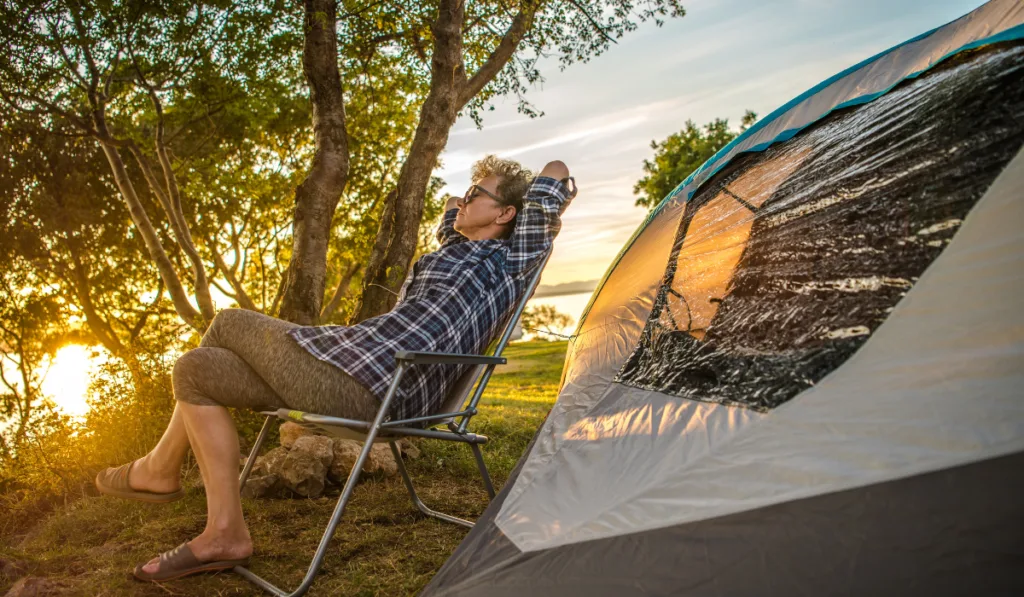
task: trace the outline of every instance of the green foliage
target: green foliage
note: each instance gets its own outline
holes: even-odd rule
[[[170,406],[167,359],[196,337],[210,313],[197,316],[191,329],[172,300],[172,289],[143,240],[140,218],[148,220],[190,301],[201,297],[198,269],[235,303],[270,313],[277,312],[285,268],[292,253],[293,192],[313,160],[310,103],[302,68],[303,5],[272,0],[194,0],[164,4],[133,1],[9,0],[1,3],[0,54],[0,257],[5,265],[0,301],[1,347],[13,376],[2,392],[0,490],[19,503],[37,496],[79,495],[88,485],[86,472],[151,446]],[[338,42],[351,170],[334,222],[328,253],[327,290],[340,290],[330,322],[347,321],[353,302],[344,295],[359,283],[359,267],[368,260],[388,193],[393,191],[421,126],[420,112],[430,92],[436,2],[379,3],[344,0],[339,3]],[[556,55],[562,67],[599,55],[642,22],[683,15],[679,0],[531,2],[491,0],[467,4],[461,45],[466,76],[479,72],[504,42],[519,43],[512,59],[486,78],[464,109],[475,119],[499,96],[514,95],[527,115],[539,114],[524,98],[531,85],[543,80],[537,66],[540,56]],[[83,421],[68,420],[54,411],[40,391],[40,366],[63,344],[72,341],[105,348],[113,362],[94,393],[100,406]],[[432,229],[443,207],[442,180],[430,180],[420,215],[419,253],[432,247]],[[168,205],[172,187],[180,190],[180,223]],[[180,229],[194,240],[197,266]],[[126,185],[137,191],[138,206],[126,199]],[[122,155],[125,178],[111,164]],[[517,35],[505,37],[519,23],[525,23]],[[405,268],[392,270],[399,282]]]
[[[0,273],[0,353],[4,362],[4,407],[0,414],[0,458],[2,467],[12,468],[25,456],[24,442],[46,443],[45,434],[56,433],[52,445],[59,445],[65,422],[49,407],[40,386],[48,361],[63,344],[74,343],[103,346],[110,355],[134,367],[137,360],[175,345],[174,337],[180,333],[181,322],[167,306],[158,304],[160,289],[152,262],[142,257],[144,248],[121,202],[110,200],[109,168],[96,146],[68,134],[66,128],[51,134],[38,126],[38,120],[25,116],[0,123],[0,150],[4,157],[0,174],[0,208],[5,216],[0,224],[0,258],[7,266]],[[34,485],[44,494],[51,489],[47,484]]]
[[[661,142],[651,141],[651,148],[656,151],[653,161],[644,160],[644,172],[647,174],[634,185],[634,194],[638,195],[635,205],[650,208],[655,207],[689,175],[756,121],[756,113],[747,110],[742,119],[739,131],[735,132],[729,128],[728,119],[717,119],[699,128],[689,119],[681,131],[673,134]]]
[[[118,268],[137,264],[149,269],[145,288],[134,297],[156,296],[155,310],[161,307],[160,293],[174,290],[164,270],[157,278],[149,251],[138,242],[139,230],[153,226],[180,276],[196,267],[186,256],[192,238],[214,274],[223,275],[230,294],[254,293],[262,304],[272,302],[281,271],[276,259],[287,246],[288,237],[277,233],[289,222],[290,210],[280,201],[294,187],[308,135],[309,111],[297,65],[301,34],[293,25],[294,15],[265,2],[183,2],[159,5],[133,2],[78,3],[17,0],[0,6],[0,14],[13,25],[0,31],[0,42],[12,50],[0,60],[0,121],[17,118],[37,139],[45,134],[74,137],[81,155],[104,146],[100,172],[75,166],[96,181],[90,224],[105,223],[118,216],[104,213],[100,202],[130,204],[130,188],[137,190],[142,209],[131,208],[136,242],[126,245],[136,254],[111,256],[107,246],[99,247]],[[127,177],[111,185],[111,155],[127,164]],[[11,181],[13,186],[32,187],[31,170]],[[231,258],[217,260],[224,247],[232,251]],[[207,291],[195,286],[197,299]]]
[[[71,137],[79,155],[100,167],[70,164],[71,170],[87,172],[94,202],[77,211],[86,222],[77,229],[127,221],[103,157],[98,155],[96,140],[125,156],[130,180],[180,275],[187,276],[191,268],[152,182],[141,173],[144,165],[161,174],[153,143],[165,145],[180,194],[184,219],[214,285],[241,306],[276,313],[284,267],[291,255],[292,210],[289,197],[312,159],[309,105],[302,68],[302,5],[263,0],[228,3],[212,0],[156,4],[125,1],[82,3],[65,0],[12,0],[0,6],[0,15],[9,26],[0,31],[0,43],[10,50],[0,57],[0,123],[20,119],[36,140],[45,132]],[[346,1],[339,6],[338,39],[350,156],[350,174],[334,226],[328,257],[327,290],[348,279],[346,273],[367,261],[386,196],[394,187],[419,123],[420,110],[429,92],[436,2],[395,4]],[[558,2],[535,5],[498,0],[468,4],[462,44],[466,74],[473,74],[485,65],[521,13],[528,14],[514,58],[492,75],[466,108],[474,117],[498,95],[516,95],[524,112],[536,115],[523,96],[530,85],[542,80],[536,65],[540,55],[558,55],[562,67],[600,54],[640,23],[684,15],[677,0]],[[133,292],[92,292],[95,297],[155,297],[151,308],[132,307],[138,312],[170,312],[168,297],[137,231],[122,231],[120,245],[108,234],[87,271],[105,263],[132,275]],[[437,199],[433,182],[422,212],[421,250],[429,245]],[[16,168],[10,185],[28,188],[34,184],[31,168]],[[99,130],[92,114],[102,111],[107,130]],[[103,304],[96,312],[105,319],[112,318]],[[333,316],[340,321],[347,315],[344,305]]]

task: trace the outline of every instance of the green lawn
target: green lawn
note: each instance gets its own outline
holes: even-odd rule
[[[24,537],[5,537],[0,543],[0,557],[28,562],[28,574],[60,582],[66,595],[263,595],[234,574],[209,575],[176,581],[159,586],[132,581],[131,572],[134,566],[202,531],[206,504],[201,490],[191,489],[185,499],[171,505],[150,505],[102,497],[82,499],[47,516]],[[422,516],[413,507],[399,477],[367,477],[357,489],[334,538],[334,542],[310,594],[317,595],[413,595],[425,585],[465,535],[466,529]],[[487,388],[481,414],[474,419],[473,430],[492,438],[483,451],[496,485],[500,488],[554,402],[566,349],[566,342],[531,342],[512,345],[505,353],[511,363],[504,373],[500,367]],[[338,489],[319,499],[245,500],[243,504],[255,544],[253,571],[290,590],[302,579],[338,495]],[[475,518],[486,508],[487,498],[468,447],[417,439],[423,457],[408,464],[422,499],[432,507],[464,517]],[[0,595],[17,579],[0,579]]]

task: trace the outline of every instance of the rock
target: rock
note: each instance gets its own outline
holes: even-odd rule
[[[388,444],[375,444],[372,449],[367,460],[363,468],[364,472],[372,473],[381,472],[387,476],[391,476],[397,473],[398,469],[392,452]]]
[[[342,439],[335,439],[333,449],[334,457],[328,473],[329,478],[337,484],[344,485],[352,466],[357,459],[362,448],[362,443],[354,440]]]
[[[320,460],[325,468],[329,468],[334,460],[333,443],[332,439],[325,436],[317,435],[307,435],[296,438],[290,450],[298,450],[306,452],[312,455]]]
[[[43,597],[47,596],[58,595],[64,586],[59,583],[48,579],[28,576],[21,579],[14,584],[5,595],[5,597]]]
[[[420,458],[421,454],[420,449],[407,438],[399,439],[398,445],[403,456],[413,460]]]
[[[286,487],[299,495],[312,498],[319,497],[323,492],[326,481],[327,468],[318,457],[301,450],[290,450],[281,463],[280,468],[277,472]]]
[[[241,492],[242,497],[252,498],[273,497],[280,495],[284,488],[284,484],[280,476],[276,474],[270,474],[257,477],[250,476]]]
[[[283,447],[279,447],[271,450],[262,456],[258,457],[250,474],[252,476],[262,476],[279,473],[282,464],[288,453],[288,449]]]
[[[362,450],[363,444],[355,440],[338,439],[334,440],[334,459],[329,470],[329,476],[331,480],[339,484],[343,484],[347,478],[350,471]],[[363,471],[369,473],[381,472],[389,476],[397,473],[397,466],[388,443],[374,444],[363,467]]]
[[[299,437],[317,435],[312,431],[303,426],[293,422],[287,421],[280,425],[279,429],[280,441],[281,446],[290,449]]]

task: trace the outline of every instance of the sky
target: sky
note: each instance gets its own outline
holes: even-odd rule
[[[555,158],[566,162],[581,191],[563,217],[563,226],[541,283],[555,284],[600,278],[647,213],[634,205],[633,184],[643,176],[643,160],[654,156],[649,144],[680,130],[688,119],[700,124],[726,117],[735,127],[747,108],[763,116],[835,73],[905,40],[964,15],[985,2],[971,0],[683,0],[687,14],[658,28],[649,22],[625,37],[603,55],[561,71],[553,59],[542,72],[547,80],[529,92],[528,99],[545,114],[535,120],[517,113],[515,100],[497,101],[494,112],[486,112],[481,131],[466,116],[453,127],[438,174],[448,183],[444,192],[461,195],[470,183],[470,164],[489,153],[514,159],[536,171]]]

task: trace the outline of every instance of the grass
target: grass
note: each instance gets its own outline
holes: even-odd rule
[[[101,497],[83,499],[50,513],[22,536],[0,537],[0,558],[22,561],[29,575],[46,578],[60,585],[60,595],[106,595],[264,595],[235,574],[205,575],[157,585],[134,581],[130,575],[134,566],[202,531],[205,520],[205,499],[201,490],[192,488],[182,501],[167,505],[152,505]],[[421,516],[412,505],[399,477],[364,476],[346,510],[311,595],[341,594],[357,596],[414,594],[423,588],[463,538],[467,529]],[[470,428],[491,438],[483,452],[497,487],[502,486],[554,401],[566,350],[566,342],[529,342],[512,345],[505,353],[510,362],[505,371],[499,368],[485,392],[481,413]],[[340,491],[336,489],[319,499],[284,499],[242,500],[255,546],[252,570],[283,588],[292,589],[301,582]],[[416,440],[423,456],[407,463],[422,500],[439,510],[473,519],[482,513],[488,502],[469,448],[430,440]],[[0,594],[5,593],[17,578],[0,578]]]

